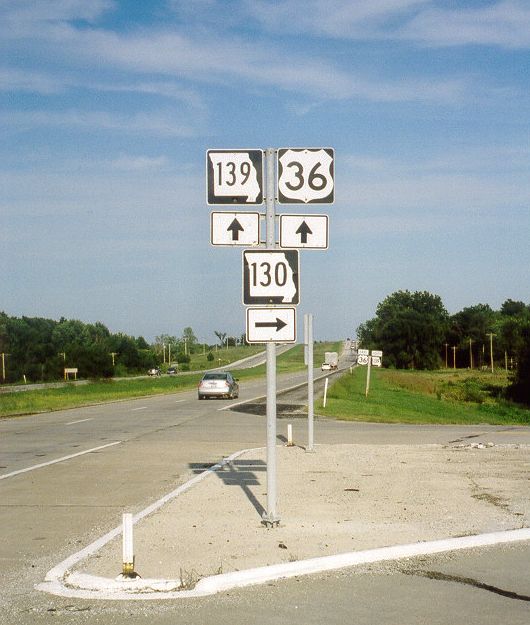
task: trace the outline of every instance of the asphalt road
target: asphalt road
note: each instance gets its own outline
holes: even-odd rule
[[[266,429],[263,415],[220,409],[237,402],[215,401],[198,402],[195,391],[0,421],[0,622],[9,625],[36,623],[203,623],[378,623],[486,623],[529,624],[528,577],[529,545],[491,548],[468,553],[370,567],[280,582],[197,600],[170,602],[103,602],[65,599],[34,591],[34,587],[54,565],[119,524],[123,510],[138,511],[189,478],[189,464],[214,462],[240,448],[266,445]],[[479,435],[495,443],[530,443],[530,428],[487,426],[460,427],[360,424],[316,420],[315,443],[446,443],[457,440],[471,441]],[[263,380],[243,383],[239,399],[251,399],[265,393]],[[285,376],[278,384],[279,388],[305,380],[305,374]],[[295,420],[295,434],[305,443],[305,420]],[[278,421],[278,436],[285,436],[286,422]]]

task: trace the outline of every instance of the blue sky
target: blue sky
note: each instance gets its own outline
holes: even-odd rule
[[[346,1],[330,0],[156,0],[0,0],[0,309],[11,315],[76,318],[149,339],[162,333],[179,335],[189,325],[200,339],[214,342],[214,329],[238,335],[244,332],[245,315],[241,299],[241,249],[213,248],[209,242],[209,208],[206,204],[205,155],[207,148],[334,147],[336,188],[334,205],[295,206],[295,211],[330,215],[330,250],[301,252],[301,301],[297,315],[313,312],[316,339],[350,337],[360,323],[373,316],[378,302],[397,289],[424,290],[440,295],[450,313],[481,302],[497,308],[508,298],[530,302],[530,2],[523,0],[478,1],[396,0]]]

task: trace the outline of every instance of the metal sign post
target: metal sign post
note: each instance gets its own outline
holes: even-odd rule
[[[279,524],[280,518],[277,512],[276,461],[276,348],[274,343],[267,343],[266,348],[266,402],[267,442],[267,510],[263,516],[263,522],[267,525],[274,526]],[[265,153],[266,167],[266,249],[274,249],[276,245],[275,238],[275,150],[268,148]]]
[[[314,452],[314,389],[313,370],[314,366],[313,361],[313,314],[306,314],[304,317],[305,327],[304,336],[306,337],[307,353],[308,379],[308,442],[306,452]]]
[[[365,397],[368,397],[370,384],[371,364],[371,360],[372,360],[370,356],[368,356],[367,368],[366,387],[365,393]]]

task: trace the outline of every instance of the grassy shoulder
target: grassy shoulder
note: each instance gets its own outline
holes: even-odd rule
[[[247,346],[227,347],[217,347],[210,351],[214,360],[208,360],[208,352],[204,352],[191,354],[188,369],[192,371],[198,371],[216,367],[227,367],[235,362],[259,353],[263,351],[263,345],[245,345]],[[162,371],[165,372],[170,365],[162,365]]]
[[[19,392],[6,392],[0,394],[0,417],[6,417],[46,412],[155,395],[176,393],[196,388],[202,376],[201,372],[183,375],[101,381],[95,381],[80,385],[68,384],[64,387],[52,389],[42,389]],[[218,366],[231,370],[237,378],[244,380],[263,376],[266,370],[264,365],[248,369],[231,369],[229,360],[234,361],[264,350],[255,346],[249,354],[248,348],[233,348],[225,350],[228,354]],[[304,368],[304,347],[299,345],[277,357],[277,374],[300,370]],[[315,345],[315,363],[320,363],[325,351],[337,351],[341,343],[320,343]],[[210,368],[215,365],[205,359],[204,368]],[[201,361],[193,360],[192,363],[195,367]]]
[[[509,381],[504,371],[493,374],[489,372],[444,370],[432,372],[371,369],[370,394],[365,398],[366,378],[366,367],[356,367],[351,375],[347,374],[338,380],[330,388],[325,409],[320,401],[315,407],[319,414],[343,420],[397,423],[436,424],[509,424],[530,425],[530,410],[507,402],[499,398],[500,393]]]

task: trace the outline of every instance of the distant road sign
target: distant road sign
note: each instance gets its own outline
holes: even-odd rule
[[[211,213],[211,226],[210,230],[211,236],[210,240],[213,245],[235,246],[239,245],[250,246],[257,246],[260,242],[260,214],[256,212],[214,212]]]
[[[276,307],[272,308],[247,308],[247,317],[246,338],[249,343],[265,343],[269,342],[284,343],[291,343],[296,342],[296,309],[293,307]]]
[[[207,205],[225,204],[242,205],[262,204],[264,200],[263,195],[263,150],[252,149],[254,150],[207,150]]]
[[[295,250],[280,251],[276,250],[244,250],[243,255],[243,304],[250,305],[290,304],[298,304],[300,299],[299,278],[299,252]]]
[[[362,354],[359,354],[357,360],[357,364],[362,365],[367,365],[369,361],[370,356]]]
[[[382,361],[383,351],[379,350],[372,350],[371,353],[371,363],[373,366],[380,367],[382,366]]]
[[[368,356],[369,354],[369,350],[367,349],[358,349],[358,355]]]
[[[281,248],[328,249],[329,230],[328,225],[329,220],[327,215],[306,215],[280,214],[280,229],[279,244]]]
[[[330,148],[302,148],[298,149],[287,148],[278,150],[278,200],[279,204],[304,203],[334,203],[334,150]]]

